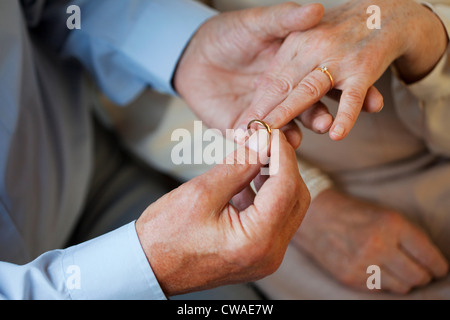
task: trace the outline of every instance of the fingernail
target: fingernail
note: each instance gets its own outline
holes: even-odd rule
[[[240,126],[239,128],[233,131],[233,134],[234,142],[238,144],[239,145],[243,145],[248,137],[247,127]]]
[[[385,105],[383,104],[381,108],[379,109],[378,113],[379,113],[384,109]]]
[[[232,130],[227,130],[227,139],[229,139],[233,141],[237,144],[241,146],[244,146],[245,142],[247,141],[249,137],[249,133],[246,126],[244,124],[240,124],[239,126]]]
[[[268,132],[264,129],[260,129],[250,136],[249,140],[246,142],[246,146],[250,149],[258,153],[267,149],[269,142],[269,136]]]
[[[337,137],[341,137],[343,136],[345,132],[345,128],[342,125],[338,124],[337,124],[332,131],[332,134]]]
[[[325,114],[316,119],[314,125],[315,128],[318,133],[323,134],[329,131],[333,123],[333,118],[331,115],[327,114]]]

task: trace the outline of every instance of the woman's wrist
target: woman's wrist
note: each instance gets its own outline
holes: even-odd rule
[[[394,64],[400,77],[405,83],[410,84],[419,81],[428,75],[438,63],[444,54],[448,45],[448,34],[440,18],[427,6],[414,3],[417,7],[417,14],[410,18],[410,23],[406,28],[405,36],[409,39],[409,44],[404,54],[396,60]]]

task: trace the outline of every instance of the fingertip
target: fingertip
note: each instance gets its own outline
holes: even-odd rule
[[[320,3],[310,3],[312,4],[307,4],[302,7],[305,10],[310,11],[307,13],[312,14],[313,14],[321,18],[322,18],[325,12],[325,10],[324,6]]]
[[[307,128],[318,134],[323,134],[329,131],[333,123],[333,115],[329,111],[327,106],[323,102],[319,101],[311,107],[302,113],[297,117],[303,124]]]
[[[373,113],[378,113],[382,111],[384,107],[384,98],[382,94],[373,86],[371,87],[370,87],[367,93],[363,108],[366,112]]]
[[[286,138],[288,142],[294,149],[295,150],[299,148],[301,144],[302,138],[301,133],[293,131],[289,131],[285,133]]]
[[[347,135],[347,131],[343,125],[341,124],[337,124],[333,126],[333,127],[330,131],[329,135],[332,140],[337,141],[343,140],[346,136]]]
[[[353,80],[348,83],[348,89],[343,91],[337,114],[334,123],[330,132],[330,139],[337,141],[344,139],[349,133],[355,124],[362,109],[365,101],[368,90],[364,85],[360,83],[356,83],[356,80]]]
[[[318,11],[322,17],[325,13],[325,8],[323,4],[321,3],[312,3],[314,4],[310,4],[310,5],[315,7]]]
[[[302,134],[300,129],[298,125],[293,121],[288,124],[281,129],[287,141],[295,150],[298,149],[301,144],[302,138]]]
[[[449,263],[444,259],[446,258],[442,257],[443,261],[443,262],[439,267],[439,265],[435,268],[437,269],[435,273],[436,278],[438,278],[439,279],[447,276],[449,272]]]
[[[298,30],[294,31],[299,31],[306,30],[313,27],[318,24],[324,15],[325,9],[323,5],[319,3],[313,3],[307,5],[301,6],[297,9],[293,17],[298,25]]]
[[[314,120],[313,127],[313,131],[319,134],[324,134],[329,131],[333,123],[333,116],[330,114],[323,114]]]

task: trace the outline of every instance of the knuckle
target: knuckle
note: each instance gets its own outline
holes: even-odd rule
[[[289,1],[287,2],[286,2],[279,4],[279,8],[282,10],[291,10],[297,8],[299,6],[298,3],[297,3],[293,1]]]
[[[286,194],[285,194],[288,199],[297,199],[299,193],[303,192],[303,187],[307,189],[300,177],[295,176],[289,179],[286,179],[284,183],[287,185],[285,185],[287,192]]]
[[[285,2],[284,4],[281,4],[286,7],[288,9],[297,8],[299,6],[298,3],[297,3],[293,1],[287,1],[289,2]]]
[[[319,80],[312,76],[309,76],[301,81],[297,88],[301,93],[306,95],[312,99],[313,100],[319,100],[321,97],[322,92],[321,88],[321,84]]]
[[[247,250],[250,249],[242,241],[238,243],[234,242],[228,244],[224,249],[222,254],[229,263],[236,266],[240,269],[244,270],[251,265],[249,259]]]
[[[290,179],[293,180],[293,189],[296,195],[297,194],[298,194],[305,191],[305,188],[307,191],[307,188],[305,184],[301,178],[300,176],[296,177],[298,178]]]
[[[280,259],[272,261],[270,264],[269,263],[263,271],[263,273],[262,277],[265,277],[271,275],[276,272],[279,268],[282,262],[282,260]]]
[[[195,208],[197,209],[202,207],[206,208],[211,207],[215,207],[214,198],[214,194],[217,192],[215,188],[212,187],[214,184],[206,179],[194,179],[188,182],[190,189],[189,191],[180,193],[184,197],[186,197],[184,203],[191,208]],[[185,193],[185,195],[182,194]]]
[[[368,261],[372,261],[376,264],[379,264],[379,261],[382,261],[382,257],[388,255],[388,248],[386,248],[386,244],[384,238],[380,235],[376,233],[372,233],[363,239],[361,244],[355,253],[355,261],[360,264],[364,265]]]
[[[266,265],[270,259],[270,254],[271,250],[269,241],[260,241],[256,242],[254,241],[251,243],[252,253],[248,255],[250,265],[258,264],[261,265]],[[247,253],[251,251],[249,250],[248,249]]]
[[[228,258],[232,264],[237,265],[242,270],[246,270],[252,268],[254,268],[260,264],[261,257],[258,252],[259,252],[258,247],[253,247],[248,244],[241,244],[229,250]]]
[[[258,106],[258,108],[256,108],[250,112],[245,116],[245,118],[247,121],[247,123],[244,123],[247,125],[248,122],[254,119],[264,119],[270,111],[266,110],[265,109]],[[244,136],[247,135],[246,138],[249,138],[251,134],[250,135],[248,131],[245,131],[243,134]]]
[[[295,110],[289,105],[284,103],[277,106],[276,110],[282,119],[291,119],[295,117]]]
[[[210,210],[214,208],[214,204],[211,200],[211,191],[205,184],[193,181],[185,185],[183,185],[177,189],[169,194],[169,201],[175,205],[182,205],[183,209],[187,216],[194,217],[196,212],[202,212],[205,210]],[[190,189],[186,189],[187,186]]]
[[[345,98],[352,103],[362,105],[365,99],[365,95],[362,91],[353,89],[355,90],[348,90],[345,94]]]
[[[285,95],[289,94],[292,90],[293,86],[292,81],[288,76],[279,74],[280,75],[268,74],[263,79],[261,84],[263,89],[275,95]]]
[[[261,276],[264,277],[268,276],[276,272],[279,268],[280,267],[283,260],[283,254],[279,254],[281,253],[279,252],[275,254],[271,254],[269,259],[266,262],[261,270]],[[268,252],[269,255],[272,252]]]
[[[190,181],[190,184],[189,184],[192,189],[194,189],[197,194],[201,194],[203,195],[208,189],[203,180],[201,179],[194,179]]]
[[[353,113],[348,111],[343,110],[339,112],[340,117],[345,119],[352,123],[356,121],[357,116]]]

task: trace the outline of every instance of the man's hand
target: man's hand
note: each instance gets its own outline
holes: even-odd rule
[[[309,205],[309,193],[299,174],[294,150],[280,131],[274,131],[271,153],[275,152],[274,147],[279,142],[279,157],[272,157],[270,165],[275,165],[278,169],[278,173],[270,176],[260,187],[258,194],[250,194],[249,184],[258,174],[262,164],[250,164],[248,160],[255,159],[255,151],[245,147],[228,156],[225,163],[235,163],[218,165],[207,173],[188,182],[151,205],[136,222],[136,229],[143,248],[151,266],[165,294],[169,296],[229,284],[259,279],[273,272],[279,267],[289,242],[299,226]],[[233,197],[246,200],[246,206],[241,200],[236,207],[229,202]],[[260,147],[260,157],[267,153],[267,142],[265,147]],[[242,150],[247,150],[244,160]],[[254,142],[254,134],[249,140]],[[264,137],[259,141],[268,141]],[[273,163],[278,158],[280,163]]]
[[[284,40],[291,32],[306,30],[318,24],[324,13],[323,5],[315,4],[302,7],[294,3],[286,3],[277,6],[251,9],[221,14],[211,19],[201,26],[190,42],[180,61],[174,77],[174,84],[177,91],[205,124],[210,127],[217,128],[223,131],[234,128],[236,121],[244,110],[250,106],[260,78],[269,65]]]
[[[402,294],[406,293],[416,287],[426,285],[434,278],[444,277],[448,271],[448,263],[439,250],[422,230],[412,224],[397,212],[378,207],[349,197],[330,189],[321,193],[312,203],[301,229],[294,237],[294,243],[303,249],[323,268],[344,284],[359,289],[368,291],[366,284],[368,276],[367,267],[371,265],[378,265],[381,269],[381,290]]]

